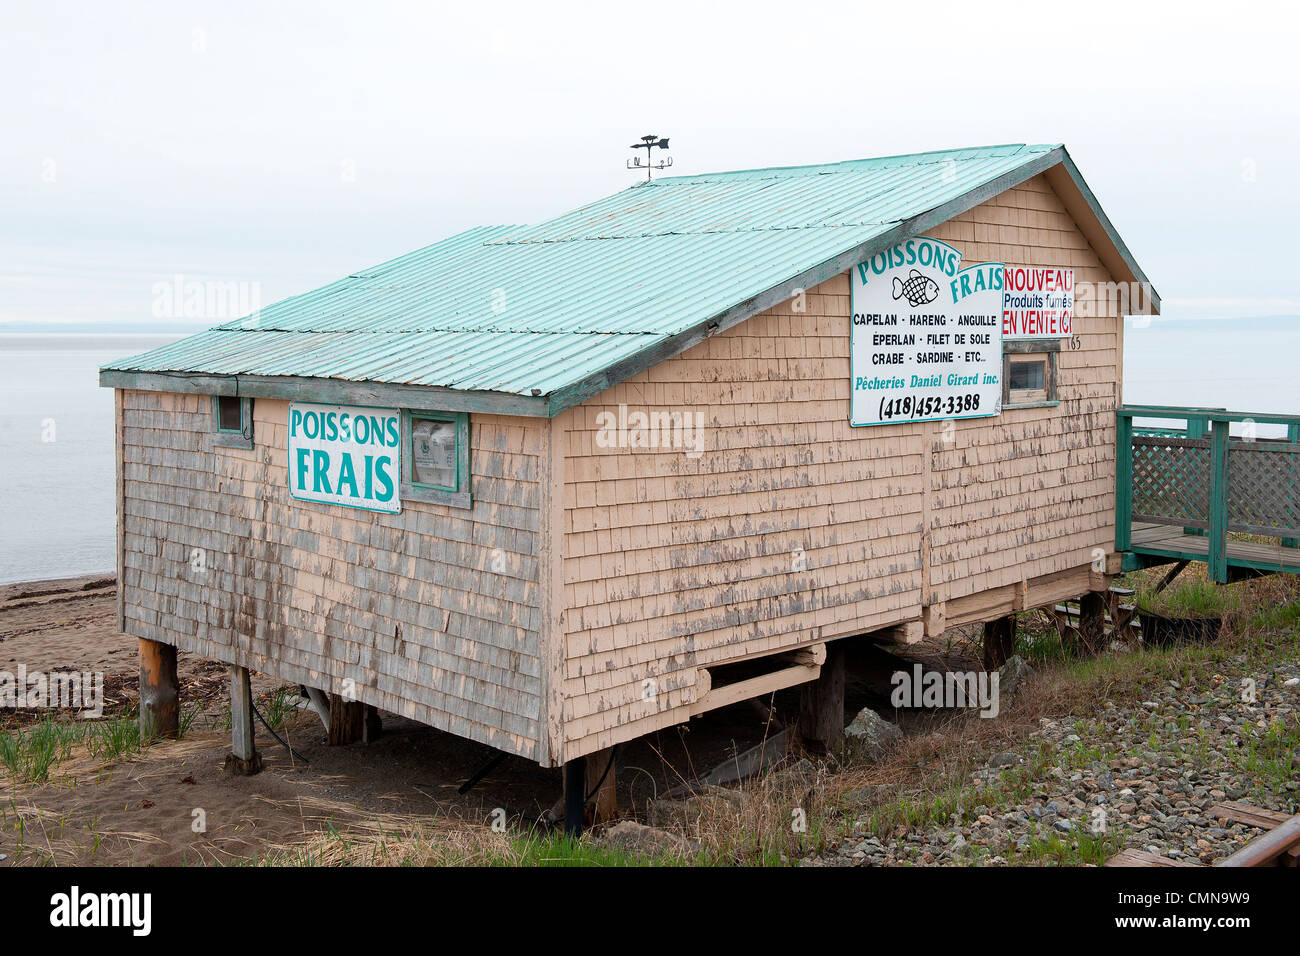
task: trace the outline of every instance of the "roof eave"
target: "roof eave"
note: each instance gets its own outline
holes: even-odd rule
[[[501,392],[464,390],[433,386],[293,376],[235,375],[194,372],[156,372],[102,369],[99,376],[99,386],[121,389],[246,397],[336,404],[393,407],[432,411],[455,411],[545,418],[550,414],[546,398]]]

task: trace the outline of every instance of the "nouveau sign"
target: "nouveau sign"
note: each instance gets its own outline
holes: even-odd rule
[[[294,498],[393,513],[400,512],[399,479],[401,472],[401,422],[398,410],[362,407],[291,403],[288,414],[288,466],[290,490]]]
[[[851,270],[851,422],[852,426],[992,416],[1001,413],[1002,346],[1005,267],[997,262],[962,267],[962,254],[949,244],[917,236],[879,253]]]
[[[1022,339],[1049,339],[1070,337],[1073,333],[1072,321],[1074,312],[1074,277],[1072,269],[1051,267],[1013,267],[1007,266],[1004,275],[1002,327],[1004,337]]]

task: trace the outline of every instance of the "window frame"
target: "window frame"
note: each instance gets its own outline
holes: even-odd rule
[[[250,449],[254,448],[253,398],[213,394],[211,398],[212,426],[212,442],[215,447]],[[240,427],[237,431],[221,428],[220,402],[222,398],[235,398],[240,404]]]
[[[402,408],[401,412],[402,456],[400,496],[403,501],[417,501],[449,505],[455,507],[470,508],[472,504],[469,441],[469,413],[446,411]],[[456,488],[414,482],[412,477],[414,460],[413,445],[413,421],[428,420],[453,423],[456,448]]]
[[[1061,347],[1060,340],[1006,340],[1003,344],[1003,371],[1002,409],[1043,408],[1060,406],[1057,387],[1058,373],[1058,356]],[[1031,390],[1017,389],[1014,394],[1010,386],[1011,378],[1011,366],[1013,362],[1042,361],[1044,373],[1044,388]]]

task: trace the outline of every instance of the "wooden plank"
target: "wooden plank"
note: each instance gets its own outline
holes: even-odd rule
[[[1138,553],[1167,556],[1174,560],[1208,561],[1209,539],[1205,536],[1185,534],[1180,527],[1148,523],[1135,526],[1131,549]],[[1290,572],[1300,571],[1300,555],[1293,550],[1271,545],[1229,538],[1226,543],[1227,562],[1231,566]]]
[[[1194,867],[1200,865],[1189,861],[1179,860],[1151,853],[1147,851],[1138,849],[1127,849],[1110,858],[1104,863],[1104,867]]]
[[[817,679],[822,669],[816,665],[796,665],[766,674],[720,686],[712,687],[708,694],[690,706],[689,713],[693,716],[756,697],[763,696],[785,688]]]
[[[1293,815],[1257,807],[1237,801],[1226,801],[1212,807],[1209,812],[1210,816],[1231,823],[1240,823],[1266,830],[1271,829],[1284,823],[1291,819]]]

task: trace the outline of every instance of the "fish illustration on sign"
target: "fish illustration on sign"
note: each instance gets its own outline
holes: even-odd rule
[[[910,305],[914,307],[932,302],[938,297],[939,287],[935,281],[922,275],[917,269],[911,269],[908,279],[904,280],[896,276],[893,280],[893,298],[897,299],[905,297]]]

